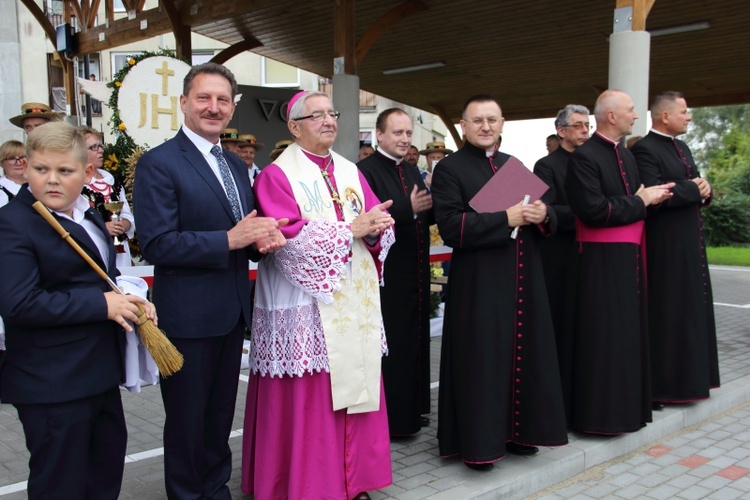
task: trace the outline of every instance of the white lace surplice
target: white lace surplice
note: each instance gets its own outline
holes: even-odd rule
[[[317,302],[332,303],[334,292],[338,289],[342,274],[346,272],[352,237],[348,224],[344,222],[309,221],[296,237],[288,240],[286,247],[274,254],[267,256],[260,262],[258,273],[266,283],[256,288],[250,368],[263,376],[301,376],[306,373],[330,372],[324,334]],[[394,239],[393,231],[389,230],[383,236],[382,250],[378,258],[382,263]],[[387,354],[386,337],[381,323],[381,353]]]

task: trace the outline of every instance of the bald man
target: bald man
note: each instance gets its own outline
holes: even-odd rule
[[[663,92],[656,95],[651,106],[653,128],[648,135],[632,146],[642,181],[648,186],[670,181],[675,182],[674,195],[660,210],[646,221],[648,264],[648,285],[650,344],[652,375],[652,399],[657,409],[665,403],[679,403],[708,398],[710,389],[720,385],[715,322],[711,282],[706,256],[701,210],[711,202],[711,186],[700,174],[688,146],[676,137],[686,133],[691,118],[684,96],[678,92]]]
[[[671,196],[670,190],[675,184],[661,184],[646,188],[641,183],[634,157],[620,141],[632,132],[632,127],[637,117],[632,99],[626,93],[616,90],[607,90],[598,97],[594,111],[597,129],[591,138],[573,152],[569,161],[565,187],[570,206],[576,218],[576,237],[580,244],[580,262],[577,296],[570,427],[581,432],[610,435],[637,431],[651,421],[650,374],[643,251],[644,223],[650,207],[657,205]]]

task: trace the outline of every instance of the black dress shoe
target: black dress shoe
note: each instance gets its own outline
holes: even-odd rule
[[[430,422],[429,418],[422,416],[420,416],[420,425],[421,427],[425,427],[429,426]]]
[[[652,402],[652,410],[655,411],[661,411],[665,406],[665,404],[664,403],[656,402]]]
[[[367,492],[360,492],[356,497],[355,495],[354,500],[370,500],[371,498]]]
[[[487,471],[493,469],[493,464],[491,463],[476,463],[464,462],[465,465],[470,468],[474,470],[481,471]]]
[[[512,454],[522,456],[526,456],[535,454],[539,451],[537,447],[524,445],[513,442],[507,442],[506,445],[506,452]]]

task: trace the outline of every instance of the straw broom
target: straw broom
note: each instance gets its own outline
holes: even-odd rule
[[[183,364],[183,357],[162,331],[146,316],[143,305],[135,303],[139,310],[138,318],[140,322],[139,331],[143,343],[153,358],[162,376],[168,377],[180,370]],[[124,294],[106,273],[79,245],[41,202],[37,201],[33,204],[34,208],[73,248],[110,286],[116,293]]]

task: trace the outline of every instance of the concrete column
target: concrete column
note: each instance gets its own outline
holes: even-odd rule
[[[355,75],[335,74],[333,78],[333,103],[334,109],[340,112],[341,116],[338,122],[338,135],[333,147],[336,152],[353,162],[357,161],[359,149],[359,77]]]
[[[3,8],[3,14],[0,18],[0,65],[3,69],[0,73],[0,143],[10,140],[25,140],[22,129],[16,127],[9,122],[9,118],[21,113],[22,97],[21,73],[20,69],[21,51],[19,37],[19,25],[17,13],[17,5],[15,0],[3,0],[0,4]]]
[[[639,118],[635,123],[633,129],[633,135],[645,136],[648,131],[647,117],[649,94],[650,37],[650,33],[646,31],[621,31],[610,35],[609,84],[609,89],[616,89],[626,92],[632,99]]]

